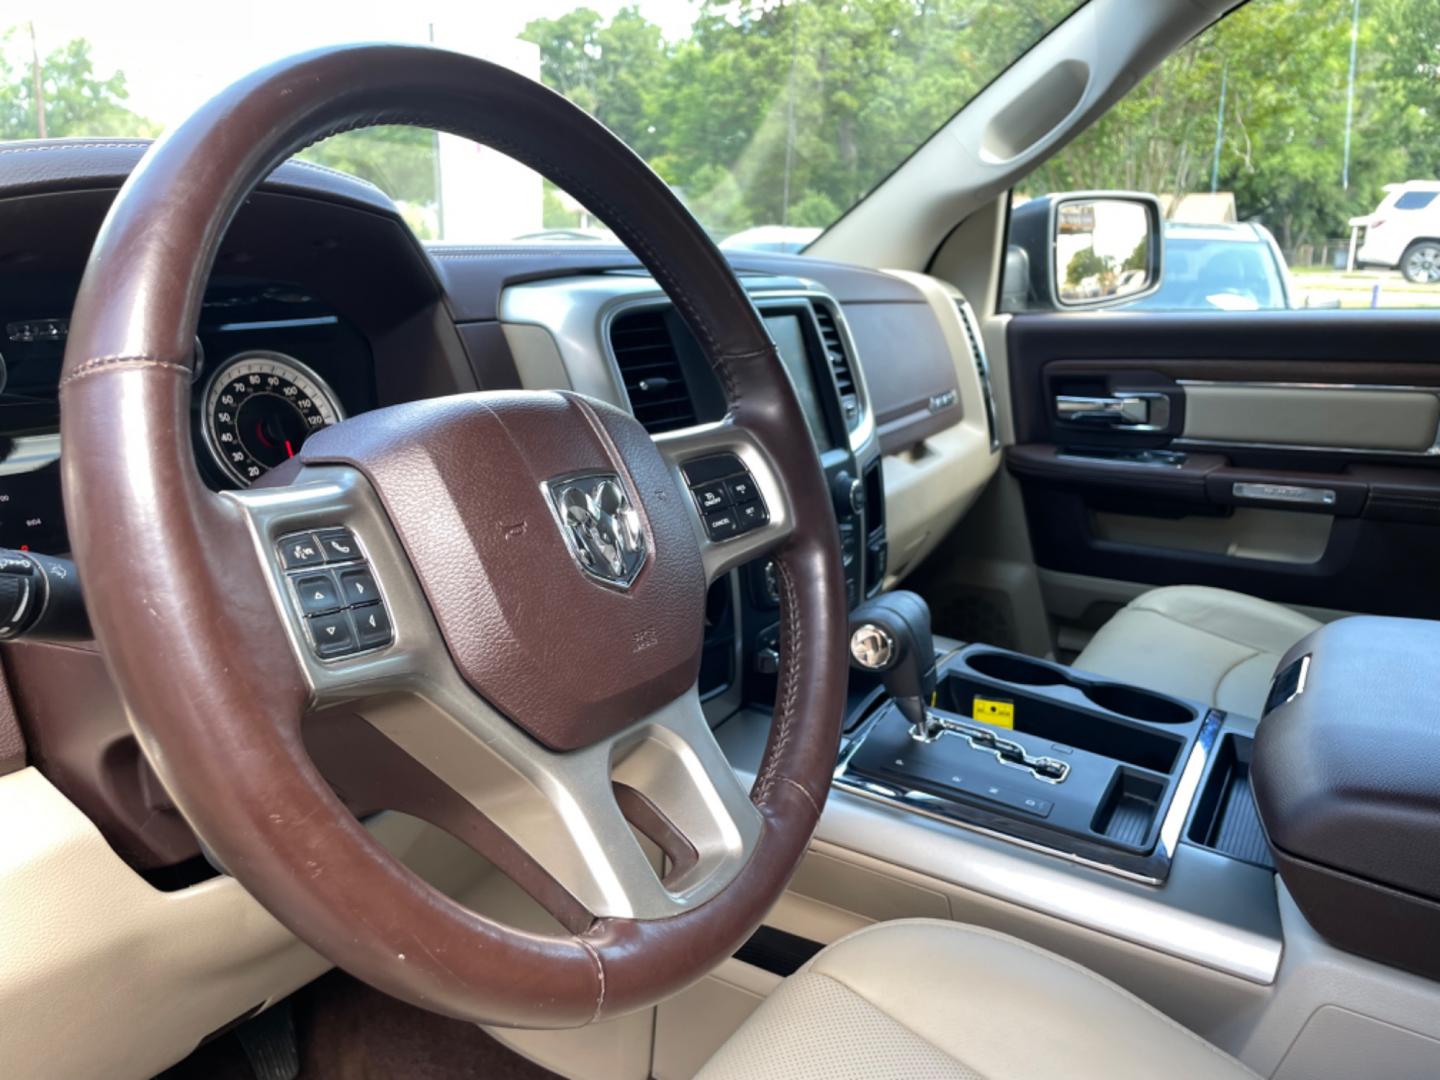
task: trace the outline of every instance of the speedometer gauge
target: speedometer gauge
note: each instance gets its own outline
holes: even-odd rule
[[[343,412],[332,389],[308,367],[286,354],[264,351],[248,351],[230,358],[211,375],[204,392],[202,425],[205,441],[217,464],[237,483],[246,487],[272,468],[297,454],[302,444],[313,432],[343,419]]]

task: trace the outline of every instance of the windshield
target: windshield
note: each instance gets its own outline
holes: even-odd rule
[[[650,0],[627,4],[606,0],[525,0],[506,4],[468,0],[390,3],[253,0],[241,5],[155,0],[138,9],[108,0],[13,0],[0,18],[0,138],[154,136],[228,82],[276,58],[320,45],[359,40],[426,42],[476,54],[542,80],[603,121],[651,163],[719,242],[774,251],[799,251],[869,191],[972,97],[1077,6],[1073,0]],[[611,238],[603,224],[530,171],[462,139],[388,127],[340,135],[306,151],[302,156],[361,176],[388,192],[421,238],[451,242],[525,241],[587,243]]]

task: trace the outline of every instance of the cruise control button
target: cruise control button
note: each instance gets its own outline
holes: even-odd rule
[[[393,636],[391,623],[387,612],[382,604],[373,604],[366,607],[354,609],[351,615],[359,644],[362,649],[374,648],[389,644]]]
[[[303,613],[308,616],[335,611],[342,606],[340,595],[333,578],[329,573],[319,572],[291,576]]]
[[[747,474],[728,479],[725,483],[731,499],[737,504],[745,503],[758,497],[756,488],[752,477]]]
[[[739,529],[735,512],[729,509],[725,509],[706,515],[704,520],[707,533],[712,541],[720,541],[728,539],[736,535]]]
[[[737,505],[735,512],[741,531],[748,531],[768,523],[768,514],[764,505],[757,500]]]
[[[348,613],[342,611],[331,614],[316,616],[306,621],[316,654],[323,659],[335,658],[357,651],[356,639],[351,625]]]
[[[360,558],[361,554],[354,537],[348,530],[334,529],[316,533],[316,538],[321,545],[325,561],[330,562],[352,561]]]
[[[282,538],[277,545],[283,566],[287,569],[292,569],[324,563],[323,550],[310,533],[299,533]]]
[[[707,514],[721,509],[729,505],[729,497],[727,493],[726,484],[721,480],[695,486],[692,490],[702,512]]]
[[[341,594],[346,605],[359,605],[374,602],[380,598],[373,576],[367,568],[359,567],[338,572]]]

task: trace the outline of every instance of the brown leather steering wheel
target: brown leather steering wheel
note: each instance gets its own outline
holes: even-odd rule
[[[271,66],[231,86],[154,145],[116,198],[91,255],[72,317],[61,388],[65,506],[92,622],[143,748],[182,811],[219,861],[284,924],[333,962],[382,990],[438,1012],[482,1023],[542,1027],[577,1026],[659,1001],[733,952],[774,903],[803,853],[827,795],[844,702],[846,612],[834,517],[807,427],[768,335],[726,261],[661,180],[600,124],[540,85],[482,60],[420,47],[364,46],[315,51]],[[726,420],[654,440],[626,413],[570,393],[469,394],[384,408],[315,434],[284,484],[216,494],[200,481],[190,438],[191,350],[205,284],[226,225],[258,182],[296,150],[341,130],[396,122],[438,128],[488,144],[533,167],[599,214],[643,261],[691,327],[729,398]],[[781,671],[773,727],[758,778],[747,795],[710,734],[696,692],[706,586],[738,563],[773,551],[781,585]],[[553,913],[564,929],[546,937],[500,925],[445,897],[384,850],[318,773],[301,733],[305,718],[332,717],[356,787],[385,806],[429,816],[494,859]],[[331,661],[316,656],[278,545],[283,537],[333,526],[352,531],[394,620],[390,647]],[[768,509],[768,523],[728,541],[709,541],[682,472],[720,457],[746,466]],[[592,572],[614,550],[583,550],[598,513],[632,532],[623,575]],[[592,498],[591,515],[565,535],[566,495]],[[396,751],[401,763],[367,772],[360,758],[378,743]],[[661,870],[635,839],[632,824],[667,854]]]

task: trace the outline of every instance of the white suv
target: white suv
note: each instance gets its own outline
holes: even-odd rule
[[[1372,214],[1352,219],[1350,225],[1365,227],[1364,240],[1356,253],[1357,265],[1399,269],[1409,282],[1421,284],[1440,283],[1440,181],[1412,181],[1386,185],[1386,196]]]

